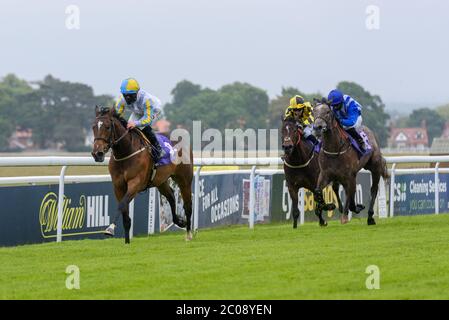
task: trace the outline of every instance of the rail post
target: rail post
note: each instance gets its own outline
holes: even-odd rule
[[[395,175],[396,163],[393,163],[391,171],[390,180],[390,190],[389,205],[389,216],[392,217],[394,216],[394,191],[395,179]]]
[[[299,192],[300,192],[300,199],[301,203],[300,212],[300,225],[302,225],[304,224],[305,216],[305,189],[303,188],[301,188]]]
[[[435,214],[439,215],[439,168],[440,162],[437,162],[435,166]]]
[[[64,187],[65,173],[67,166],[63,166],[60,173],[59,180],[58,202],[58,206],[57,227],[57,234],[56,241],[61,243],[62,239],[62,228],[64,197]]]
[[[252,229],[254,228],[254,223],[255,195],[255,174],[256,166],[252,166],[250,177],[250,188],[249,215],[249,228]]]
[[[200,185],[199,181],[201,168],[199,165],[195,172],[194,179],[194,204],[193,225],[193,230],[195,233],[198,229],[199,209],[199,191]]]

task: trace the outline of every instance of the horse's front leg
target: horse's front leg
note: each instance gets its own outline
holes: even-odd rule
[[[322,191],[330,182],[330,178],[321,171],[318,178],[317,186],[313,193],[314,194],[315,206],[315,215],[318,217],[320,226],[327,226],[327,223],[322,216],[322,211],[325,210],[331,210],[335,209],[335,205],[333,203],[329,204],[326,204],[323,195]]]
[[[127,184],[123,177],[113,177],[112,182],[113,180],[114,192],[115,196],[118,203],[120,204],[124,197],[127,192]],[[122,214],[121,210],[117,210],[117,212],[112,222],[106,229],[104,232],[105,235],[110,236],[114,236],[115,234],[115,230],[117,223],[118,219]]]
[[[298,218],[300,214],[298,207],[298,194],[299,188],[297,185],[287,181],[289,194],[292,200],[292,214],[293,224],[293,228],[297,228],[297,224]]]
[[[134,198],[139,190],[141,183],[140,179],[137,177],[127,182],[126,192],[119,201],[118,208],[118,213],[113,222],[110,226],[106,229],[105,234],[114,235],[114,232],[116,225],[118,217],[121,213],[123,219],[123,223],[125,235],[125,243],[128,244],[130,243],[130,237],[131,219],[129,216],[129,204]]]

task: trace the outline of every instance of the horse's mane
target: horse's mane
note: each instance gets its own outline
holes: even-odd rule
[[[127,127],[127,121],[117,113],[115,112],[113,112],[113,118],[117,119],[126,130]],[[112,108],[106,107],[101,107],[99,111],[99,115],[102,116],[104,116],[110,113],[111,109]]]

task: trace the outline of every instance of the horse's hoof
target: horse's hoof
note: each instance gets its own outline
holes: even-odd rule
[[[178,219],[180,218],[176,219],[177,220],[173,221],[175,225],[176,225],[180,228],[186,228],[187,224],[186,221],[185,221],[182,219]]]
[[[376,225],[376,223],[374,219],[373,218],[369,219],[371,218],[368,218],[367,223],[369,225]]]
[[[327,204],[322,208],[326,211],[331,211],[336,209],[336,208],[335,204],[331,203],[329,204]]]
[[[193,238],[193,236],[191,232],[189,232],[186,234],[185,241],[191,241]]]
[[[104,235],[112,237],[114,236],[114,229],[110,227],[109,227],[104,231]]]
[[[294,223],[293,226],[294,229],[298,228],[297,227],[297,223]]]
[[[342,225],[343,224],[347,224],[349,220],[347,216],[348,215],[345,215],[343,214],[340,219]]]
[[[365,209],[365,206],[361,204],[357,204],[356,206],[355,213],[358,214],[364,209]]]
[[[323,221],[325,222],[320,222],[319,226],[320,224],[320,227],[324,227],[328,226],[328,225],[327,221]]]

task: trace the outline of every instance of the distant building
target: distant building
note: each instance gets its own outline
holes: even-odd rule
[[[19,149],[24,150],[33,148],[32,134],[32,130],[30,129],[25,129],[18,127],[17,127],[15,131],[11,136],[9,139],[9,148],[12,149]]]
[[[398,149],[409,149],[422,150],[427,149],[429,145],[427,129],[424,125],[423,127],[411,128],[392,128],[388,142],[388,147]]]
[[[435,138],[433,139],[430,151],[431,156],[432,155],[448,155],[449,153],[449,122],[448,120],[445,124],[442,134],[439,138]]]

